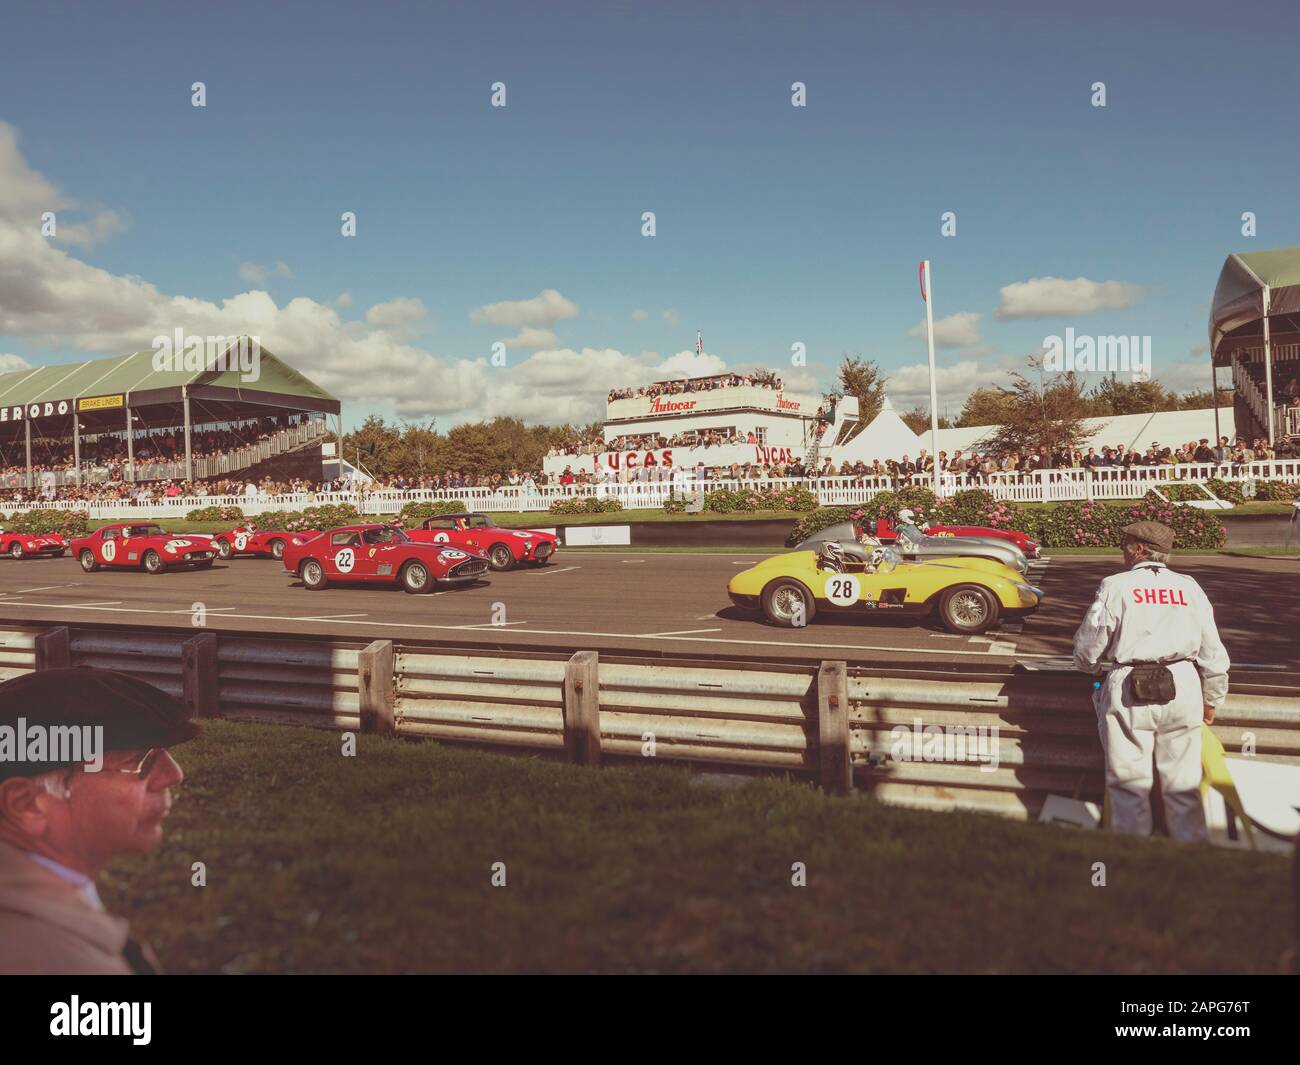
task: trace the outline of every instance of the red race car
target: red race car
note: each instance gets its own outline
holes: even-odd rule
[[[980,537],[1006,540],[1014,544],[1031,560],[1040,557],[1041,549],[1039,544],[1024,533],[1014,530],[965,525],[948,525],[941,523],[926,523],[918,526],[925,535],[936,537]],[[887,519],[880,519],[874,523],[873,535],[883,543],[892,543],[897,537],[897,526],[918,524],[913,511],[905,508],[899,514],[899,520],[896,524]]]
[[[402,529],[382,524],[358,524],[333,529],[306,543],[286,545],[282,562],[288,572],[300,578],[307,590],[320,590],[332,583],[398,584],[408,593],[432,592],[435,587],[471,583],[481,578],[488,570],[488,560],[481,555],[467,552],[446,544],[412,541]]]
[[[291,544],[301,544],[320,535],[319,530],[307,530],[296,532],[289,532],[274,530],[259,530],[253,522],[226,532],[213,535],[213,543],[223,561],[237,555],[281,559],[287,546]]]
[[[211,567],[217,553],[207,538],[188,538],[183,534],[172,534],[151,523],[118,523],[105,526],[86,536],[73,539],[70,547],[85,572],[92,572],[103,566],[119,568],[141,569],[156,575],[172,568],[190,567],[206,569]]]
[[[553,534],[534,530],[518,530],[499,527],[486,515],[479,512],[429,517],[417,528],[406,530],[412,540],[430,543],[443,543],[486,555],[493,570],[506,571],[523,562],[544,566],[558,550],[558,537]]]
[[[69,547],[61,534],[28,534],[6,531],[0,528],[0,554],[6,555],[14,559],[18,559],[42,556],[51,557],[61,557]]]

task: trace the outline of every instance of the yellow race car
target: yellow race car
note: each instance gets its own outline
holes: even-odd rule
[[[1020,574],[1000,563],[982,558],[958,557],[918,562],[902,562],[895,549],[829,542],[819,551],[799,551],[770,558],[736,575],[728,584],[728,593],[735,606],[761,611],[770,623],[785,627],[799,627],[810,623],[819,611],[858,613],[898,612],[926,616],[936,611],[941,622],[952,633],[976,635],[994,626],[1001,617],[1026,615],[1037,609],[1043,597],[1042,590],[1023,582]]]

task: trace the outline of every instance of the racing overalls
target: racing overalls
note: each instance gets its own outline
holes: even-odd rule
[[[1203,705],[1220,706],[1227,697],[1229,659],[1218,633],[1211,604],[1195,580],[1160,563],[1144,560],[1128,571],[1103,579],[1094,602],[1074,638],[1074,665],[1083,672],[1105,674],[1092,695],[1106,764],[1106,789],[1110,800],[1112,829],[1124,833],[1149,835],[1152,825],[1150,802],[1153,757],[1160,780],[1169,835],[1180,840],[1205,840],[1206,828],[1200,793]],[[1133,664],[1166,663],[1175,681],[1175,699],[1165,704],[1136,704],[1128,679]]]

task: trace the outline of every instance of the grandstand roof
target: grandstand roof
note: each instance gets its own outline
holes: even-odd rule
[[[242,338],[231,338],[224,343],[205,343],[201,365],[211,369],[155,369],[155,349],[141,351],[122,357],[52,365],[0,374],[0,407],[27,406],[31,404],[119,396],[131,407],[180,402],[183,385],[191,397],[339,413],[340,401],[259,345],[259,373],[256,380],[244,380],[237,368],[223,368],[231,363],[228,354]]]
[[[1264,288],[1269,290],[1269,317],[1273,333],[1300,331],[1300,246],[1230,255],[1223,265],[1213,298],[1210,316],[1210,334],[1212,359],[1223,366],[1231,349],[1245,340],[1262,335],[1264,312]]]

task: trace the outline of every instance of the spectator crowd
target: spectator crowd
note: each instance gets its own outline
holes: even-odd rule
[[[716,390],[731,387],[752,386],[768,388],[779,391],[783,388],[782,380],[772,371],[756,371],[749,374],[728,373],[713,376],[655,383],[637,388],[611,389],[608,394],[609,401],[639,397],[652,398],[659,396]]]

